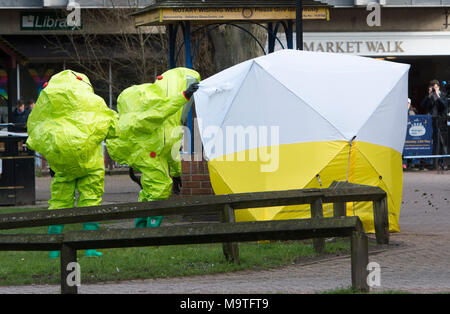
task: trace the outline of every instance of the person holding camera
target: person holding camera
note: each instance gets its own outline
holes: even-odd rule
[[[448,109],[448,103],[446,95],[440,91],[440,85],[438,80],[433,80],[429,82],[428,91],[428,95],[422,100],[421,106],[424,110],[424,114],[430,114],[434,117],[446,117]]]
[[[421,103],[421,106],[425,114],[429,114],[432,116],[433,126],[433,154],[439,155],[442,154],[447,154],[447,120],[448,104],[447,95],[440,91],[440,85],[438,80],[435,79],[429,82],[428,89],[428,95],[426,95]],[[443,164],[443,161],[439,159],[439,164]]]

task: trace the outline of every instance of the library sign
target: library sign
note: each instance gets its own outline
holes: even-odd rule
[[[148,25],[174,21],[186,20],[195,21],[242,21],[248,20],[252,21],[275,20],[295,20],[296,16],[296,9],[279,7],[273,8],[248,8],[237,7],[233,8],[164,8],[156,9],[136,15],[135,20],[136,26]],[[320,19],[329,20],[329,9],[324,7],[304,7],[302,16],[304,20],[311,19]]]
[[[81,29],[81,20],[80,22],[80,26],[72,26],[68,25],[68,16],[55,12],[39,12],[37,13],[21,13],[21,20],[20,24],[21,30],[30,30],[34,31],[47,30],[72,30]]]

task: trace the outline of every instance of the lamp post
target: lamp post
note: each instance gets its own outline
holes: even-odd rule
[[[302,0],[296,0],[296,42],[297,50],[303,50],[303,37],[302,18]]]

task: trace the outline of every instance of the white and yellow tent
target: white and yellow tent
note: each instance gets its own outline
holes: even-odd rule
[[[244,62],[223,71],[201,82],[199,90],[195,94],[196,111],[205,155],[207,157],[212,185],[216,194],[222,194],[307,188],[326,188],[335,180],[381,187],[387,192],[390,232],[398,231],[403,179],[402,168],[402,155],[407,123],[407,93],[409,65],[349,55],[288,50],[284,50]],[[310,217],[309,206],[287,206],[261,209],[238,210],[236,215],[237,221],[254,220],[270,220]],[[347,205],[348,216],[355,214],[360,217],[367,232],[374,232],[372,204],[366,202]],[[332,204],[324,204],[324,217],[332,214]]]

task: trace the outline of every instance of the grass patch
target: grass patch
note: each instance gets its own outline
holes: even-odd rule
[[[306,241],[275,241],[260,244],[247,242],[239,244],[240,259],[241,265],[226,262],[224,257],[221,244],[177,245],[172,246],[102,249],[103,256],[98,258],[84,257],[84,251],[78,251],[78,259],[81,269],[81,281],[86,283],[91,282],[173,277],[210,274],[246,270],[260,270],[284,266],[293,264],[314,258],[316,254],[313,249],[312,240]],[[50,259],[47,252],[0,251],[0,285],[57,284],[60,279],[60,259]],[[350,250],[350,245],[348,239],[340,239],[335,241],[327,243],[325,254],[347,254]],[[2,233],[47,233],[48,226],[31,228],[0,231]],[[82,229],[82,224],[70,224],[65,226],[64,232]],[[106,226],[112,222],[101,223],[101,228]],[[14,209],[7,212],[18,212],[22,210]],[[37,209],[23,209],[23,211]]]
[[[84,251],[78,251],[78,259],[81,269],[81,282],[109,281],[172,277],[209,274],[245,270],[261,270],[293,264],[305,257],[312,257],[316,256],[311,241],[296,242],[272,242],[267,244],[245,243],[239,244],[241,265],[229,263],[224,259],[221,244],[184,245],[153,247],[107,249],[99,250],[105,255],[99,258],[84,257]],[[48,252],[25,252],[9,251],[0,253],[0,285],[50,284],[59,282],[59,271],[60,263],[59,259],[48,259]],[[326,253],[349,251],[349,244],[345,242],[327,243]]]

